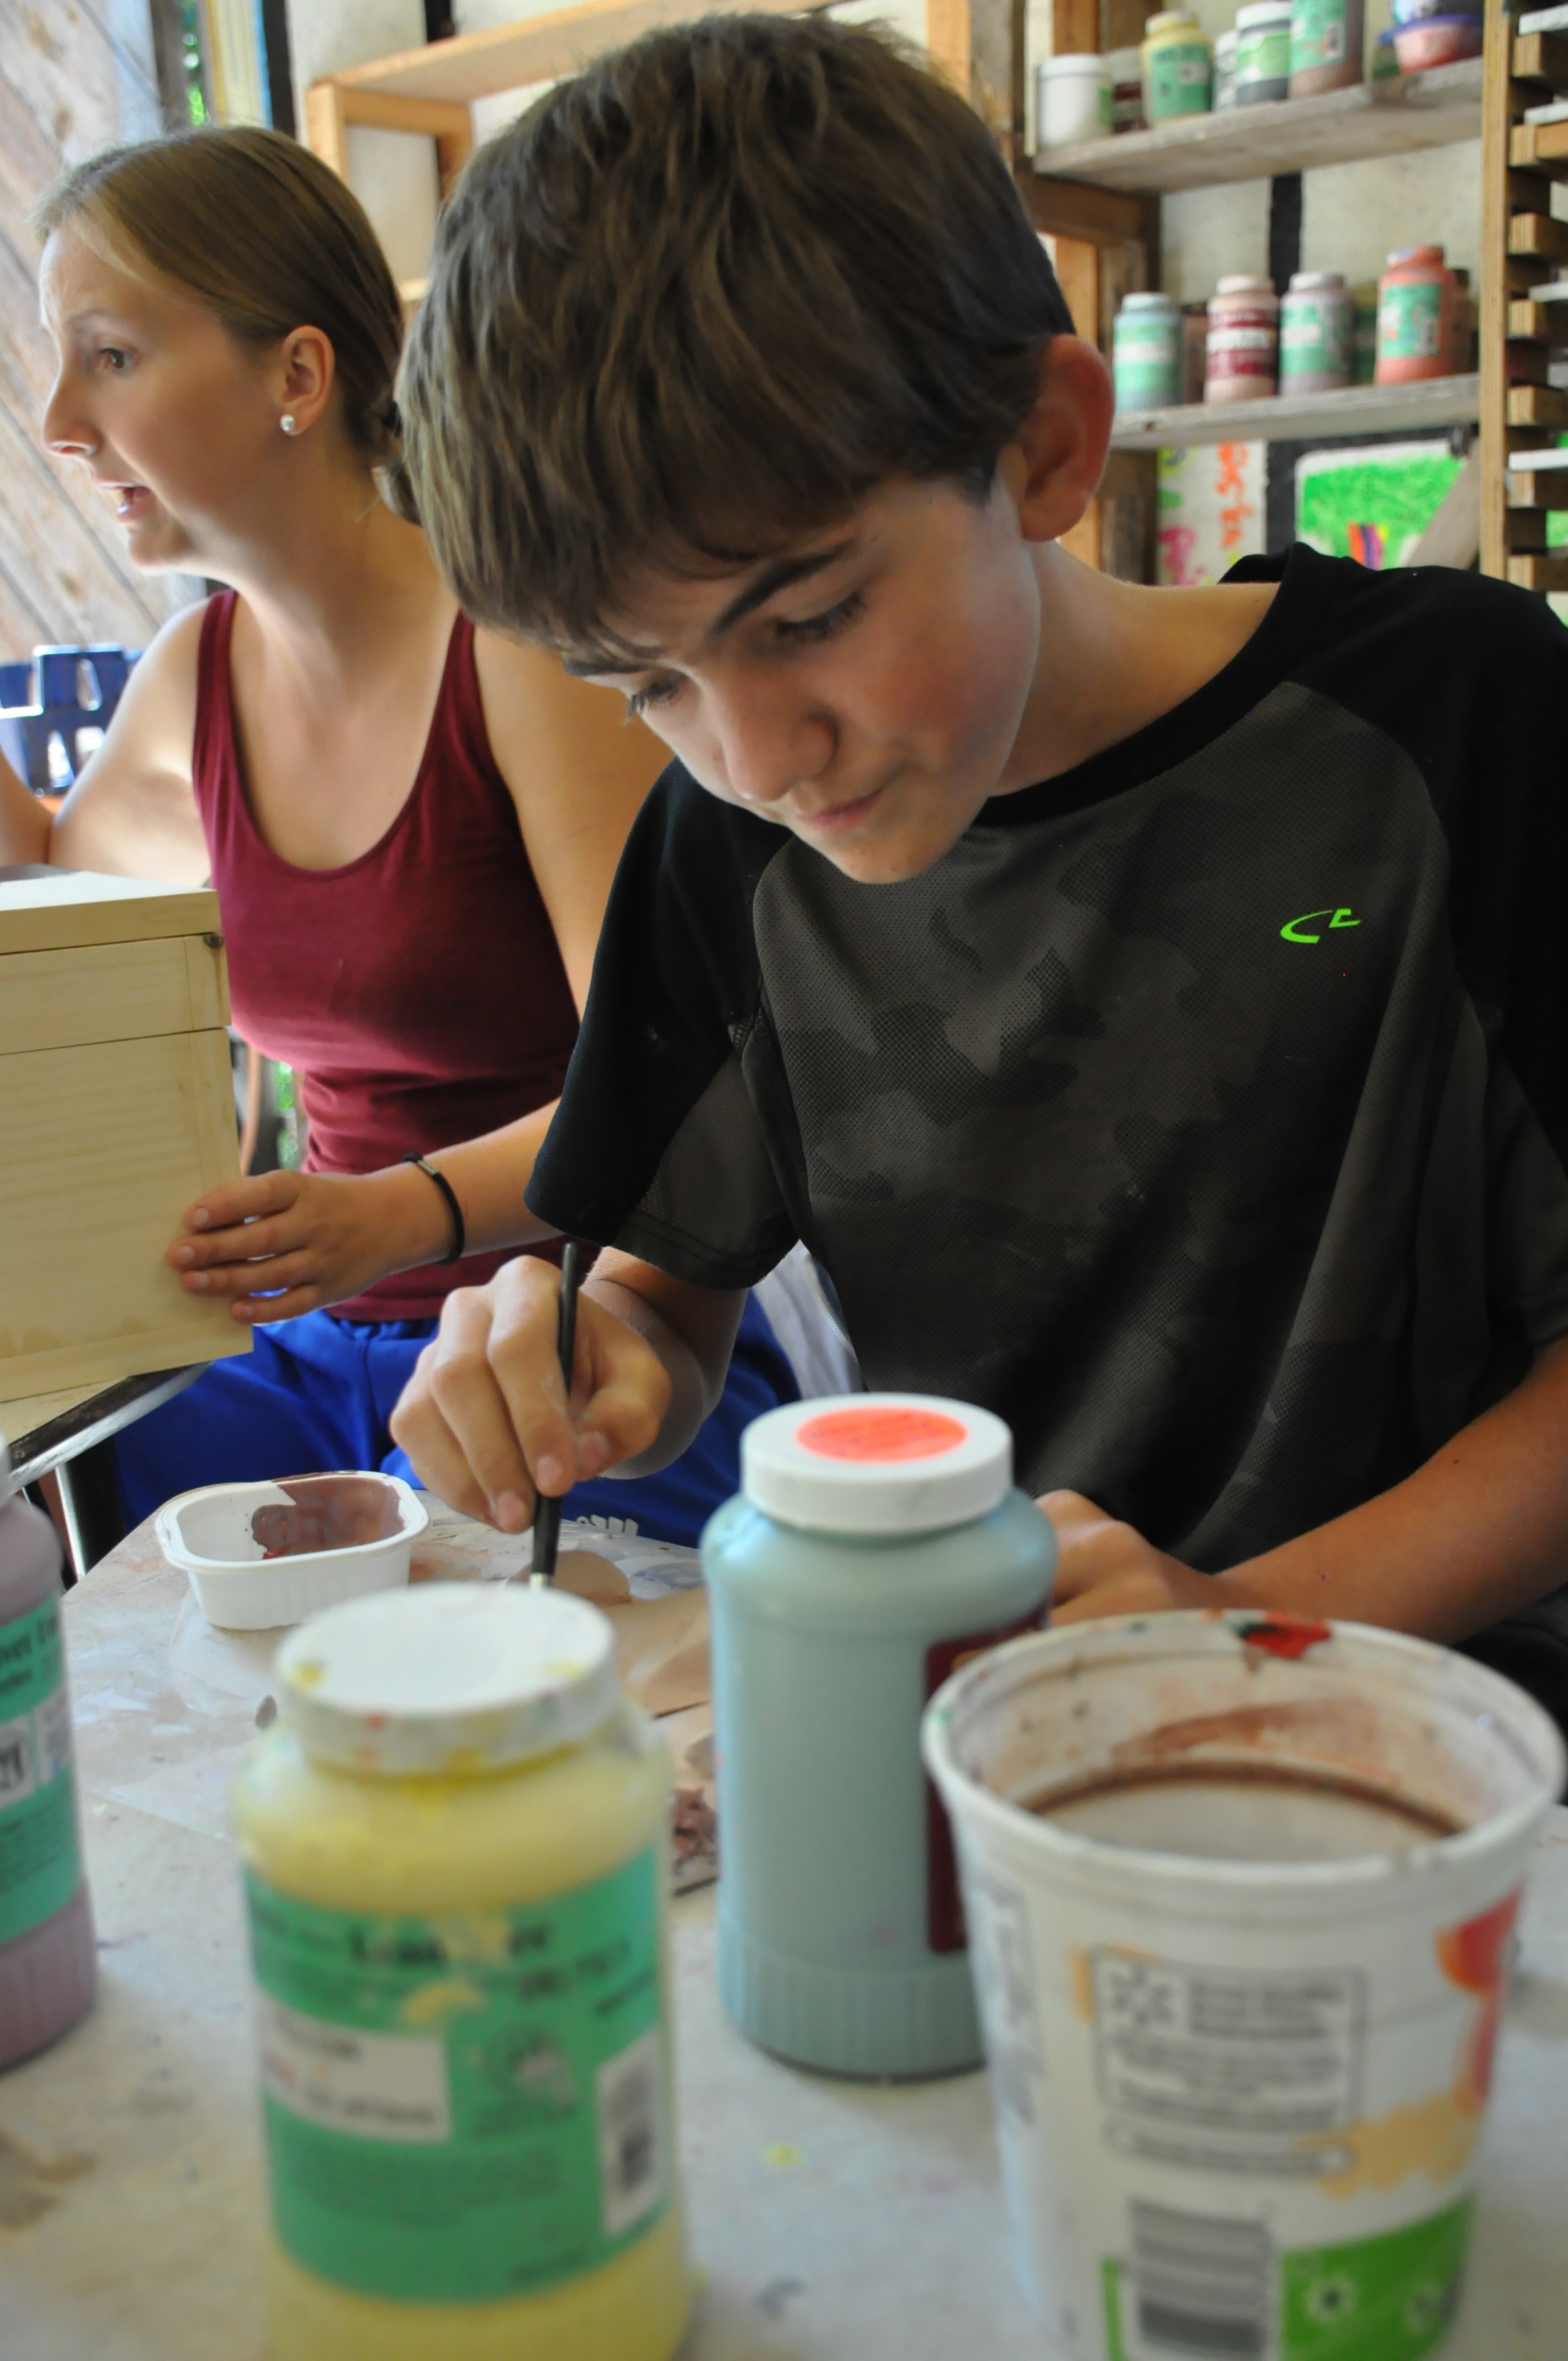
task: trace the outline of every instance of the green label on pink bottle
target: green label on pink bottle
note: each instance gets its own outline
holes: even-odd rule
[[[7,1942],[50,1919],[71,1900],[81,1878],[72,1763],[71,1722],[57,1600],[49,1599],[0,1629],[0,1943]]]
[[[1434,280],[1388,285],[1380,291],[1377,329],[1377,348],[1379,359],[1436,359],[1441,348],[1442,287]]]

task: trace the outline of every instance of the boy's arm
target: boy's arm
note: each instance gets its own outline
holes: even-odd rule
[[[1260,1607],[1382,1625],[1446,1643],[1464,1639],[1568,1580],[1568,1337],[1541,1348],[1530,1373],[1512,1393],[1457,1433],[1435,1456],[1398,1485],[1319,1528],[1218,1576],[1203,1575],[1168,1556],[1073,1492],[1050,1493],[1040,1503],[1057,1529],[1060,1555],[1053,1622],[1187,1607]]]
[[[424,1349],[391,1421],[391,1431],[429,1488],[460,1510],[514,1533],[532,1524],[536,1492],[556,1495],[618,1465],[628,1477],[662,1468],[683,1452],[719,1400],[744,1301],[744,1291],[716,1290],[677,1280],[629,1256],[607,1248],[580,1292],[569,1409],[556,1355],[560,1272],[551,1264],[526,1257],[509,1263],[484,1288],[457,1290],[447,1301],[437,1334]]]

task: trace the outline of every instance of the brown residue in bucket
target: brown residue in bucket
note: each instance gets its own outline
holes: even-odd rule
[[[1381,1755],[1384,1727],[1374,1707],[1354,1696],[1278,1701],[1238,1707],[1218,1713],[1175,1720],[1123,1743],[1113,1751],[1112,1761],[1120,1769],[1221,1751],[1230,1753],[1267,1752],[1269,1740],[1309,1741],[1302,1752],[1326,1769],[1346,1768]]]

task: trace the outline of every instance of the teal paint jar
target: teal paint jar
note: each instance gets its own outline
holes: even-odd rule
[[[1057,1550],[1050,1523],[1012,1481],[1012,1435],[993,1414],[959,1402],[914,1395],[873,1394],[787,1405],[753,1422],[742,1439],[742,1492],[711,1518],[701,1543],[709,1596],[722,1874],[718,1893],[718,1990],[729,2015],[757,2045],[796,2064],[855,2077],[923,2076],[970,2069],[982,2055],[949,1828],[918,1755],[924,1705],[955,1667],[988,1647],[1041,1626],[1047,1612]]]
[[[1180,309],[1171,297],[1157,292],[1135,292],[1124,297],[1113,323],[1113,369],[1116,412],[1123,412],[1155,409],[1177,403],[1181,396],[1183,332]]]

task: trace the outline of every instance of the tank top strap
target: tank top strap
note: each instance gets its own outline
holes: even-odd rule
[[[230,667],[230,653],[237,592],[227,588],[207,600],[199,638],[195,717],[192,747],[192,786],[199,814],[211,849],[220,827],[233,824],[232,800],[240,791]]]
[[[515,815],[511,794],[494,759],[483,707],[476,654],[476,629],[471,620],[460,611],[455,620],[427,745],[426,766],[441,778],[444,795],[477,796],[490,807],[498,796],[510,821]]]

